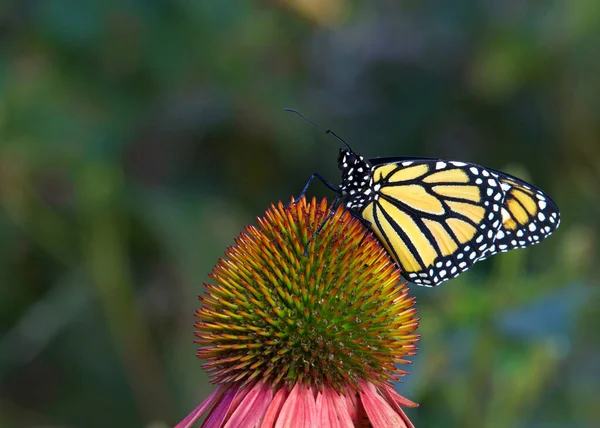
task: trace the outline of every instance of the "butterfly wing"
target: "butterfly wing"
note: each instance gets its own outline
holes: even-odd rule
[[[417,284],[433,286],[454,277],[468,269],[492,247],[498,229],[502,221],[501,208],[505,194],[497,177],[486,169],[470,163],[420,158],[385,158],[372,160],[373,188],[376,193],[373,201],[362,208],[360,213],[366,220],[371,222],[373,231],[402,268],[406,277]]]
[[[495,236],[494,245],[487,249],[480,259],[481,260],[499,252],[504,252],[518,248],[524,248],[540,242],[551,234],[560,224],[560,214],[558,208],[552,199],[540,189],[517,178],[499,171],[489,170],[497,178],[505,195],[501,209],[502,223]]]

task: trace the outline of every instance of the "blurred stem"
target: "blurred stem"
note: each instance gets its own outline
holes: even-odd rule
[[[80,317],[83,310],[89,303],[92,298],[92,293],[88,286],[89,281],[77,269],[58,279],[49,290],[27,309],[20,317],[17,322],[0,337],[0,378],[13,370],[20,369],[28,364],[38,356],[64,329],[68,325],[75,322]]]
[[[168,394],[160,364],[144,323],[143,315],[135,300],[135,294],[124,240],[125,232],[124,221],[118,210],[118,200],[122,187],[120,172],[101,163],[87,168],[80,182],[80,200],[82,212],[83,232],[83,252],[104,311],[111,336],[119,352],[135,398],[143,416],[148,421],[163,420],[171,407],[168,402]]]

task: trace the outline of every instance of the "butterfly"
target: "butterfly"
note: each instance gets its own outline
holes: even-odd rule
[[[348,144],[334,133],[321,127],[294,110],[285,109],[296,113],[336,138],[344,146],[340,150],[338,165],[341,172],[341,185],[334,186],[317,173],[312,175],[301,193],[302,197],[315,177],[339,195],[332,206],[332,212],[338,202],[369,227],[401,269],[406,279],[419,285],[435,286],[464,272],[476,263],[498,253],[537,244],[550,235],[560,225],[560,213],[554,201],[542,190],[518,178],[500,171],[467,162],[420,157],[385,157],[368,159],[353,151]]]

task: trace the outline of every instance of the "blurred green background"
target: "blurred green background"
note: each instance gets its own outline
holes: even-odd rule
[[[442,0],[361,2],[348,0],[181,0],[161,1],[3,0],[0,9],[0,427],[164,427],[179,421],[212,390],[194,354],[193,313],[210,269],[238,233],[272,203],[298,193],[314,170],[337,183],[337,142],[283,109],[293,106],[340,135],[365,156],[422,155],[471,161],[519,175],[550,193],[562,209],[563,222],[558,232],[540,246],[497,256],[437,289],[414,288],[422,321],[420,351],[398,391],[422,405],[407,412],[419,427],[600,427],[600,296],[598,292],[600,191],[600,3],[595,0],[543,1]],[[314,185],[309,195],[334,197],[324,186]]]

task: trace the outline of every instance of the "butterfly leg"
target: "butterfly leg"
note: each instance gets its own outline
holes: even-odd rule
[[[339,194],[332,203],[330,210],[328,214],[311,237],[307,242],[304,248],[303,256],[308,256],[308,247],[310,243],[320,232],[330,217],[332,217],[337,209],[341,196]],[[364,218],[359,214],[353,210],[349,210],[352,216],[359,220],[366,227],[365,233],[363,237],[358,245],[360,247],[368,235],[371,228],[372,223]]]
[[[339,188],[330,183],[326,180],[318,173],[313,173],[306,184],[304,188],[298,197],[299,198],[294,198],[294,200],[291,204],[296,204],[305,194],[308,188],[314,179],[317,178],[326,186],[330,189],[337,193],[341,192],[340,191]]]
[[[320,232],[326,223],[329,219],[329,218],[333,216],[338,206],[339,202],[341,198],[341,195],[338,195],[333,201],[329,212],[325,218],[321,223],[315,232],[314,232],[305,245],[303,255],[306,256],[308,255],[308,247],[310,243]]]
[[[366,228],[370,230],[371,228],[372,223],[369,221],[365,219],[359,214],[353,210],[349,209],[350,212],[352,216],[359,220]]]

